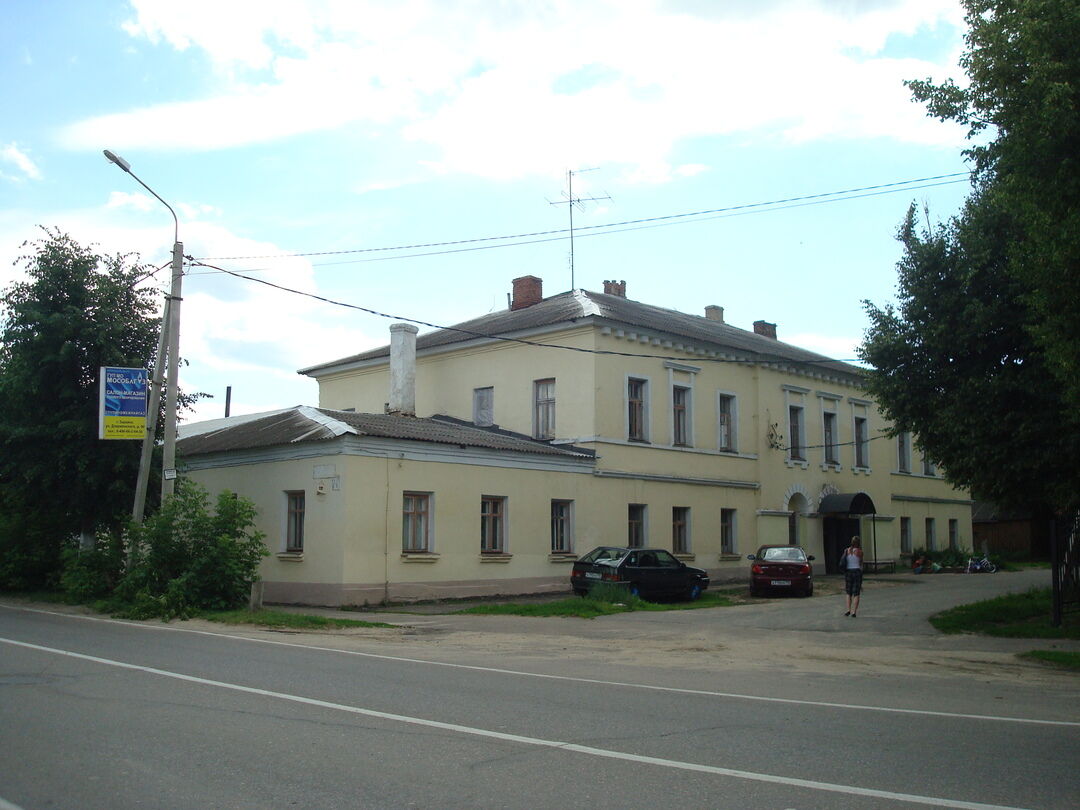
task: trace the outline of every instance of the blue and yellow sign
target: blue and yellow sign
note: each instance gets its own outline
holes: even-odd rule
[[[147,427],[147,373],[145,369],[100,367],[99,439],[144,439]]]

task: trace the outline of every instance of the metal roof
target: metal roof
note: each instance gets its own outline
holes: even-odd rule
[[[465,341],[494,336],[510,337],[544,327],[570,325],[577,322],[654,330],[671,336],[699,342],[712,350],[732,352],[760,362],[784,362],[813,363],[816,368],[849,375],[861,375],[860,368],[723,322],[642,303],[614,295],[581,290],[554,295],[523,309],[500,311],[418,336],[416,346],[418,352],[442,347]],[[389,345],[299,370],[300,374],[313,375],[355,363],[389,357]]]
[[[235,417],[185,425],[177,445],[178,453],[187,456],[328,440],[345,435],[426,442],[492,450],[565,457],[590,458],[593,452],[568,445],[555,445],[495,427],[482,428],[445,416],[423,418],[393,414],[358,413],[298,406],[264,414]]]

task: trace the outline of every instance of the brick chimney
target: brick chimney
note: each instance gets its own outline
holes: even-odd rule
[[[767,322],[763,320],[758,320],[753,323],[755,333],[775,340],[777,339],[776,324]]]
[[[416,345],[417,326],[405,323],[395,323],[390,326],[391,339],[390,354],[390,400],[386,412],[411,416],[415,415]]]
[[[604,294],[613,295],[619,297],[626,298],[626,281],[606,280],[604,282]]]
[[[724,322],[724,308],[716,305],[709,305],[705,307],[705,315],[706,319],[722,323]]]
[[[540,302],[543,298],[542,289],[542,279],[531,275],[513,279],[513,289],[510,310],[518,310],[528,307]]]

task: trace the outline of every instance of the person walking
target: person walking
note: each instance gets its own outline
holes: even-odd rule
[[[856,536],[851,539],[850,546],[845,549],[841,558],[841,568],[844,572],[845,580],[846,608],[845,616],[856,617],[861,595],[863,571],[863,552],[861,548],[861,539]]]

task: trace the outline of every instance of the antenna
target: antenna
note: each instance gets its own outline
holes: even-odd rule
[[[574,175],[590,171],[596,171],[598,167],[576,170],[567,170],[567,176],[568,190],[562,194],[563,200],[549,201],[551,205],[567,204],[569,213],[570,253],[569,257],[571,276],[571,290],[575,289],[574,246],[574,228],[573,213],[575,206],[580,210],[584,210],[584,202],[612,199],[607,195],[600,197],[593,196],[587,197],[573,197],[573,179]]]

